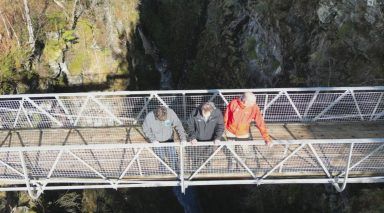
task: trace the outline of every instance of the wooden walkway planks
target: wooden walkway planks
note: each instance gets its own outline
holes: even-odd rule
[[[120,143],[141,143],[146,142],[140,126],[134,127],[105,127],[87,128],[65,129],[48,129],[0,130],[0,146],[5,147],[16,146],[31,146],[54,145],[74,145],[97,144]],[[324,123],[306,124],[298,123],[284,124],[278,123],[268,124],[269,132],[273,140],[290,140],[313,139],[347,139],[370,138],[384,138],[384,122],[357,122],[355,123]],[[253,139],[258,140],[262,139],[258,129],[252,124],[251,133]]]
[[[2,147],[36,146],[53,145],[77,145],[119,143],[146,143],[141,128],[137,127],[116,127],[61,129],[22,130],[0,131],[0,143]],[[297,123],[283,124],[269,124],[268,128],[273,139],[278,140],[323,139],[373,138],[384,138],[384,122],[374,122],[368,123],[360,122],[358,123],[326,123],[304,124]],[[258,147],[238,146],[234,150],[245,162],[245,163],[258,177],[268,171],[281,160],[282,154],[285,150],[285,146],[275,146],[271,149],[265,146]],[[270,176],[306,176],[325,176],[310,149],[306,146],[283,165],[282,173],[279,173],[280,167]],[[229,164],[228,151],[226,147],[211,160],[211,168],[203,168],[196,178],[218,178],[222,177],[245,178],[250,175],[239,165],[235,165],[236,162],[232,160],[234,170],[229,170]],[[336,175],[345,168],[349,147],[345,144],[334,145],[325,147],[327,155],[327,167],[332,175]],[[155,169],[150,175],[136,176],[136,173],[127,174],[126,178],[133,179],[153,178],[157,179],[168,178],[170,174],[155,174],[160,162],[153,161],[148,165],[142,164],[143,170],[151,171]],[[186,161],[196,159],[196,156],[200,157],[200,164],[193,165],[191,162],[186,164],[185,172],[187,176],[193,174],[209,156],[195,151],[188,152],[188,146],[185,153]],[[126,163],[130,161],[134,154],[128,155],[116,155],[117,151],[114,155],[105,153],[95,161],[103,161],[109,159],[115,162],[117,158]],[[351,171],[351,176],[362,176],[382,174],[384,169],[378,165],[380,168],[372,168],[366,171]],[[352,164],[364,157],[370,151],[355,149]],[[256,127],[252,126],[251,131],[254,139],[261,139],[260,134]],[[38,165],[48,171],[52,164],[48,162],[45,166],[44,160]],[[288,154],[300,145],[287,145]],[[324,148],[314,144],[314,149],[321,155]],[[143,159],[149,159],[150,155],[146,152]],[[27,154],[31,160],[36,153]],[[382,161],[381,157],[375,161]],[[92,165],[97,168],[98,164]]]

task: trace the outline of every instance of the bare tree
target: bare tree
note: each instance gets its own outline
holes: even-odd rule
[[[108,43],[114,53],[120,54],[121,52],[121,51],[118,46],[118,42],[116,39],[118,34],[115,28],[114,27],[114,23],[113,12],[111,8],[111,5],[110,0],[105,0],[104,3],[104,13],[106,25],[106,29],[108,36],[107,35]]]
[[[84,7],[81,5],[79,0],[75,0],[72,13],[71,28],[73,31],[76,28],[77,22],[80,17],[84,11]]]
[[[4,14],[2,10],[0,10],[0,13],[1,19],[3,22],[5,29],[7,32],[8,38],[13,38],[11,37],[15,36],[17,43],[18,46],[20,46],[20,42],[19,38],[16,33],[15,30],[12,25],[7,16],[4,16]],[[9,29],[10,27],[12,31],[12,34],[11,31]]]
[[[35,40],[33,27],[30,15],[30,12],[28,4],[28,0],[23,0],[25,12],[26,19],[28,32],[29,34],[29,40],[28,42],[32,50],[36,49],[35,48]]]
[[[20,46],[20,42],[19,37],[18,37],[16,32],[9,20],[8,17],[5,17],[5,19],[7,22],[12,31],[12,37],[13,35],[16,39],[18,46]]]
[[[5,28],[8,36],[10,39],[11,35],[7,25],[2,11],[0,7],[0,14]]]
[[[55,4],[59,6],[62,10],[63,8],[63,11],[66,17],[69,19],[69,16],[64,5],[62,4],[63,3],[57,0],[53,0]]]

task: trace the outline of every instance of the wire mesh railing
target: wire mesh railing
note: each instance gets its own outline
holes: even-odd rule
[[[1,191],[12,191],[27,190],[32,197],[37,198],[44,190],[71,189],[170,186],[181,186],[182,190],[191,185],[249,184],[310,183],[332,183],[338,191],[344,190],[346,183],[363,182],[384,182],[384,138],[358,139],[330,139],[274,140],[274,148],[269,148],[261,141],[233,142],[221,142],[217,144],[210,142],[202,142],[195,145],[187,143],[130,143],[142,141],[143,135],[137,128],[142,122],[147,113],[159,106],[171,107],[184,123],[192,111],[204,101],[211,101],[224,112],[227,103],[248,90],[256,95],[257,102],[267,123],[364,121],[384,121],[384,87],[350,87],[343,88],[242,89],[236,90],[147,91],[128,92],[109,92],[58,94],[41,94],[0,96],[0,173]],[[93,134],[97,130],[101,134]]]
[[[351,87],[349,88],[310,88],[254,89],[220,90],[187,90],[165,91],[141,91],[80,93],[15,95],[0,96],[0,129],[39,128],[65,127],[123,126],[141,123],[147,113],[161,105],[172,108],[182,121],[186,120],[193,109],[206,101],[213,101],[223,112],[227,104],[233,99],[240,96],[242,92],[251,91],[256,95],[257,102],[267,122],[317,122],[326,121],[330,122],[341,121],[371,121],[384,120],[384,87]]]
[[[189,185],[200,184],[211,185],[231,183],[236,184],[248,183],[263,184],[284,182],[295,183],[300,180],[304,183],[321,183],[326,181],[335,185],[340,190],[344,189],[338,185],[340,179],[344,183],[351,182],[355,179],[380,182],[384,182],[384,139],[373,139],[308,140],[275,141],[275,145],[271,148],[267,146],[261,141],[252,141],[238,142],[230,141],[217,143],[209,142],[200,142],[194,145],[189,143],[166,143],[154,144],[148,143],[126,144],[103,144],[30,147],[5,147],[0,149],[0,180],[3,184],[1,190],[28,190],[32,196],[38,197],[44,190],[57,189],[84,188],[92,186],[101,188],[137,187],[150,185],[155,186],[182,186],[183,190]],[[10,184],[21,184],[10,188]]]

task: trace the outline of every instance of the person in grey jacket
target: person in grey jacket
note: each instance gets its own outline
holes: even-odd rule
[[[174,111],[172,109],[161,106],[146,115],[143,125],[143,131],[145,135],[149,142],[153,143],[174,142],[173,135],[173,129],[174,127],[177,131],[181,141],[184,142],[186,141],[186,137],[184,129],[181,122]],[[177,155],[174,147],[155,147],[154,151],[164,162],[166,157],[172,163],[173,169],[177,170]],[[164,168],[162,166],[161,170]]]
[[[215,106],[213,102],[206,102],[199,107],[193,110],[188,121],[188,133],[189,139],[192,143],[196,143],[198,141],[212,141],[216,142],[220,141],[224,131],[224,124],[222,112],[217,108]]]
[[[188,133],[189,141],[193,144],[195,144],[199,141],[214,141],[215,143],[220,141],[224,131],[224,124],[222,112],[217,108],[215,106],[213,102],[206,102],[194,110],[192,112],[188,121]],[[189,153],[192,155],[191,158],[193,161],[193,166],[196,166],[203,161],[208,158],[212,151],[213,147],[211,146],[199,146],[197,147],[191,147]]]

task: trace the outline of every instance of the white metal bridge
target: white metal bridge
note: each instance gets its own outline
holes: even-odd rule
[[[345,189],[347,183],[375,183],[384,182],[384,87],[351,87],[349,88],[294,88],[219,90],[98,92],[88,93],[5,95],[0,97],[0,191],[27,191],[31,197],[36,198],[46,190],[102,188],[180,186],[183,192],[187,186],[203,185],[246,184],[283,184],[298,183],[302,184],[325,183],[333,184],[339,192]],[[266,147],[255,129],[251,129],[253,140],[244,142],[202,142],[194,145],[177,142],[173,143],[151,144],[146,142],[141,131],[141,124],[146,114],[158,106],[163,105],[173,109],[184,123],[192,110],[204,101],[212,101],[223,111],[230,100],[240,95],[243,91],[251,91],[255,93],[275,145],[271,148]],[[164,159],[160,158],[156,152],[176,150],[176,156]]]

